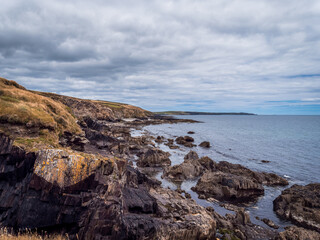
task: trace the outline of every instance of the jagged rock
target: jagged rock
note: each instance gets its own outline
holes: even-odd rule
[[[282,191],[281,195],[276,198],[273,203],[274,205],[274,210],[278,216],[289,220],[298,225],[309,229],[318,231],[320,234],[320,183],[315,183],[313,184],[309,184],[305,186],[298,185],[294,185],[287,189]]]
[[[137,170],[127,165],[125,160],[100,159],[96,156],[75,152],[69,150],[55,149],[42,150],[38,154],[27,153],[22,149],[12,145],[12,141],[4,136],[0,136],[0,142],[5,144],[0,145],[0,225],[5,227],[39,229],[49,232],[53,230],[58,233],[68,233],[70,239],[169,239],[212,239],[215,235],[216,224],[214,218],[202,207],[172,190],[161,188],[159,182],[151,179]]]
[[[264,194],[264,189],[262,185],[256,181],[255,181],[244,176],[239,176],[228,173],[217,171],[214,172],[206,171],[198,181],[196,186],[191,189],[195,191],[199,194],[203,194],[207,198],[212,197],[219,200],[224,200],[234,202],[244,202],[254,200],[258,197]]]
[[[315,231],[309,230],[299,227],[294,226],[290,226],[285,228],[285,231],[279,233],[275,239],[276,240],[313,240],[320,239],[320,233],[319,233]]]
[[[205,148],[210,148],[210,142],[206,141],[204,141],[200,143],[199,146]]]
[[[137,163],[137,166],[142,167],[161,167],[168,166],[172,163],[171,162],[169,158],[170,154],[159,149],[150,149],[145,153],[141,155]]]

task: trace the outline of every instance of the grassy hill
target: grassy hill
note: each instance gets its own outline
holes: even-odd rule
[[[251,113],[237,112],[200,112],[182,111],[165,111],[161,112],[154,112],[154,114],[161,115],[256,115]]]

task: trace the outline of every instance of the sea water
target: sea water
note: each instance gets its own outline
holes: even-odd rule
[[[155,125],[148,126],[143,129],[156,136],[163,136],[167,138],[174,138],[187,135],[187,131],[192,131],[196,134],[188,135],[194,138],[197,145],[203,141],[209,141],[213,147],[206,149],[198,147],[191,148],[201,156],[208,156],[217,162],[224,161],[243,165],[253,170],[269,172],[275,173],[288,179],[291,184],[301,184],[303,185],[314,182],[320,182],[320,116],[273,116],[251,115],[194,115],[192,116],[175,116],[178,118],[193,119],[201,122],[199,123],[186,123]],[[249,211],[253,222],[263,225],[254,218],[257,216],[261,218],[267,217],[283,227],[289,223],[278,219],[273,210],[273,200],[287,187],[265,187],[265,195],[256,202],[245,208]],[[181,149],[175,150],[171,150],[163,144],[159,144],[160,148],[172,154],[170,158],[173,165],[182,163],[184,155],[190,151],[190,148],[181,147]],[[197,194],[191,192],[190,188],[196,182],[185,182],[184,186],[193,197]],[[197,199],[201,205],[208,205]]]

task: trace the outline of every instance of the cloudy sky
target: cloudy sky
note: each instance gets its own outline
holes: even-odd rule
[[[1,2],[0,13],[0,76],[15,80],[30,89],[53,92],[82,98],[108,100],[129,103],[154,111],[168,110],[213,111],[243,111],[261,114],[320,114],[320,1],[304,0],[257,0],[173,1],[160,0],[88,1],[40,1],[11,0]]]

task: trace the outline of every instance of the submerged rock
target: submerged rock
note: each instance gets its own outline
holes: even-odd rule
[[[320,183],[313,184],[309,184],[305,186],[298,185],[294,185],[287,189],[282,191],[281,195],[276,198],[273,203],[274,205],[274,210],[278,216],[291,221],[296,224],[300,226],[320,232]]]

